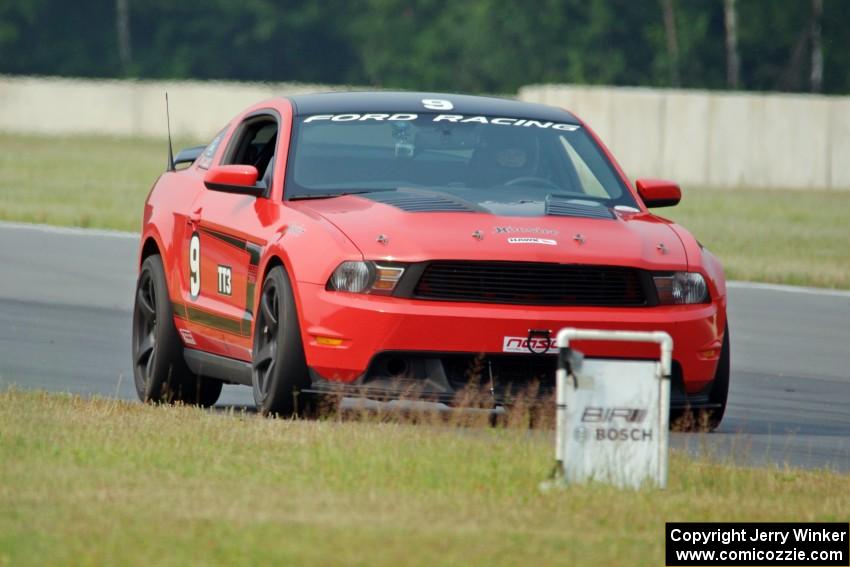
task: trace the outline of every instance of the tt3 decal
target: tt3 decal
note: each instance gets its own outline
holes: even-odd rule
[[[217,290],[219,294],[230,296],[232,292],[231,277],[232,272],[229,266],[220,265],[217,267],[218,281],[218,288]]]

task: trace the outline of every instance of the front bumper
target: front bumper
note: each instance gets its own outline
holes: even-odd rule
[[[699,396],[713,380],[721,349],[725,322],[725,302],[719,297],[709,304],[620,308],[580,307],[548,307],[442,302],[356,294],[328,291],[321,285],[299,282],[297,296],[306,359],[317,385],[326,382],[361,386],[370,379],[367,371],[377,354],[394,352],[449,355],[454,354],[503,356],[504,337],[526,337],[531,329],[550,330],[553,338],[562,327],[572,327],[619,330],[666,331],[674,338],[673,358],[681,373],[682,390],[688,395]],[[659,356],[657,345],[630,343],[597,343],[577,341],[572,346],[590,357],[651,359]]]
[[[454,353],[402,353],[393,351],[376,354],[365,372],[352,382],[326,380],[311,368],[311,387],[302,390],[302,393],[387,401],[404,399],[474,407],[508,406],[518,402],[529,404],[554,401],[555,389],[556,355],[461,355]],[[686,393],[680,365],[674,363],[671,379],[671,410],[684,410],[716,409],[719,405],[710,401],[711,382],[701,391]],[[393,375],[392,365],[403,361],[403,373]]]

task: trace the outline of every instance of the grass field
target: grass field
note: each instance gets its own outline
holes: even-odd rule
[[[167,163],[164,143],[147,140],[95,137],[52,137],[0,135],[0,219],[61,225],[139,231],[142,205],[150,188]]]
[[[685,187],[681,206],[657,211],[683,224],[724,261],[728,278],[850,289],[850,230],[846,227],[850,213],[850,192],[741,190],[723,191]],[[165,165],[165,143],[161,141],[96,137],[46,137],[0,134],[0,219],[74,226],[138,230],[143,202],[149,189]],[[176,146],[188,145],[192,142],[176,142]]]
[[[728,278],[743,280],[850,289],[850,192],[829,191],[781,191],[749,190],[727,191],[683,188],[683,201],[678,207],[657,210],[658,214],[680,222],[722,261]]]
[[[263,419],[250,414],[213,412],[186,407],[155,407],[132,403],[10,390],[0,393],[0,565],[95,564],[468,565],[620,565],[662,565],[665,521],[847,521],[850,508],[850,476],[818,471],[736,468],[674,454],[670,466],[670,487],[665,491],[622,492],[601,486],[572,487],[562,492],[541,494],[537,488],[552,466],[552,447],[546,435],[530,434],[523,428],[466,428],[461,432],[450,426],[362,420],[313,422]]]

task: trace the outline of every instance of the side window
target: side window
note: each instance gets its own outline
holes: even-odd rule
[[[202,169],[207,169],[210,167],[213,158],[227,130],[227,127],[219,132],[203,151],[199,158],[198,167]]]
[[[247,119],[241,126],[229,148],[222,164],[233,164],[252,165],[258,169],[258,180],[268,182],[271,174],[270,164],[272,163],[275,152],[277,139],[277,122],[272,118],[265,116]]]

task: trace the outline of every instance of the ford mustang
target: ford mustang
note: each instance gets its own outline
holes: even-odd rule
[[[713,427],[722,419],[729,383],[729,343],[724,275],[719,261],[684,228],[648,210],[678,204],[682,192],[673,182],[639,178],[633,185],[592,129],[571,112],[553,107],[494,98],[444,94],[374,92],[314,94],[275,98],[253,105],[230,121],[206,146],[182,150],[156,182],[144,206],[132,339],[135,384],[141,400],[215,404],[225,383],[251,385],[259,412],[287,416],[327,393],[389,399],[411,395],[449,404],[474,384],[500,406],[533,384],[539,397],[552,392],[556,365],[554,337],[562,327],[666,331],[674,338],[673,411],[705,410]],[[658,358],[648,345],[575,343],[587,357]]]

